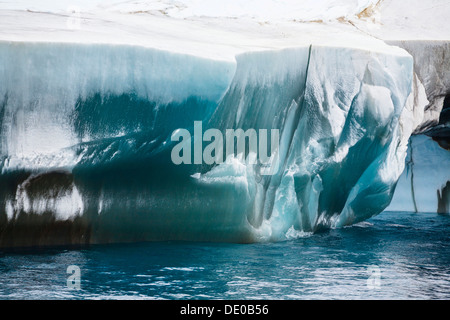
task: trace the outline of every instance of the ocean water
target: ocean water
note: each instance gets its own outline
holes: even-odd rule
[[[450,216],[431,213],[417,213],[385,212],[378,216],[354,226],[336,230],[329,230],[303,238],[286,242],[246,244],[170,242],[109,245],[97,245],[79,249],[52,249],[22,252],[0,252],[0,299],[339,299],[450,299]],[[67,268],[70,264],[79,267],[79,290],[68,278]]]

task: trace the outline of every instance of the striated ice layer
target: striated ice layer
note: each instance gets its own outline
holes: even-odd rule
[[[0,42],[0,166],[0,202],[1,246],[24,246],[159,240],[187,240],[244,242],[284,240],[314,232],[322,228],[339,227],[359,222],[379,213],[389,204],[398,178],[403,171],[408,139],[413,128],[401,125],[415,110],[406,108],[413,88],[413,59],[404,51],[394,47],[376,51],[356,48],[320,45],[301,45],[280,50],[254,50],[237,54],[234,59],[214,59],[137,46],[120,45],[8,42]],[[280,129],[279,170],[272,175],[261,175],[259,168],[233,157],[218,165],[175,165],[171,160],[172,132],[183,127],[193,133],[194,121],[201,121],[204,129]]]
[[[416,113],[410,123],[415,125],[414,133],[419,134],[439,124],[440,115],[443,109],[445,97],[450,93],[450,41],[432,41],[417,40],[413,41],[389,41],[389,43],[403,48],[414,57],[414,69],[417,79],[416,90],[419,93],[414,102],[416,105],[415,111]],[[420,121],[420,123],[414,123],[414,121]]]

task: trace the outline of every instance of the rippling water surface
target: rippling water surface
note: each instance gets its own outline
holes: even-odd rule
[[[291,241],[276,243],[248,244],[182,243],[176,242],[91,246],[87,248],[75,250],[52,249],[35,252],[0,252],[0,299],[7,299],[450,299],[450,216],[425,213],[416,214],[395,212],[385,212],[377,217],[352,227],[328,231]],[[80,267],[80,290],[70,288],[67,284],[67,269],[70,264]]]

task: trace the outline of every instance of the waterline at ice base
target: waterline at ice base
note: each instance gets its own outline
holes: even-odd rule
[[[343,1],[338,10],[327,0],[314,10],[305,11],[298,5],[284,11],[271,0],[262,0],[259,9],[238,6],[233,0],[226,11],[218,4],[202,7],[200,2],[184,0],[176,7],[169,1],[140,1],[117,3],[78,2],[75,16],[66,4],[40,6],[26,1],[1,3],[0,14],[0,248],[175,240],[235,242],[244,243],[287,240],[307,236],[325,229],[340,228],[359,223],[387,210],[438,213],[450,213],[450,36],[424,13],[435,33],[422,31],[411,24],[398,25],[399,1]],[[227,130],[248,132],[279,131],[277,143],[265,137],[276,161],[276,169],[265,175],[261,163],[249,163],[251,146],[213,163],[193,159],[199,145],[194,124],[201,124],[203,132],[216,132],[215,138],[200,136],[201,155],[225,140]],[[173,151],[181,141],[173,139],[177,132],[186,132],[191,139],[184,141],[193,161],[173,163]],[[248,135],[243,141],[252,145]],[[444,1],[432,0],[438,6]]]

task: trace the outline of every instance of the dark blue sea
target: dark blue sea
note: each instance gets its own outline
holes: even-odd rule
[[[336,230],[330,230],[292,241],[273,243],[239,244],[174,242],[109,245],[97,245],[79,249],[51,249],[36,251],[0,252],[0,299],[204,299],[406,299],[450,299],[450,216],[424,213],[385,212],[376,217],[354,226]],[[66,269],[72,265],[79,269],[79,274],[69,274]]]

